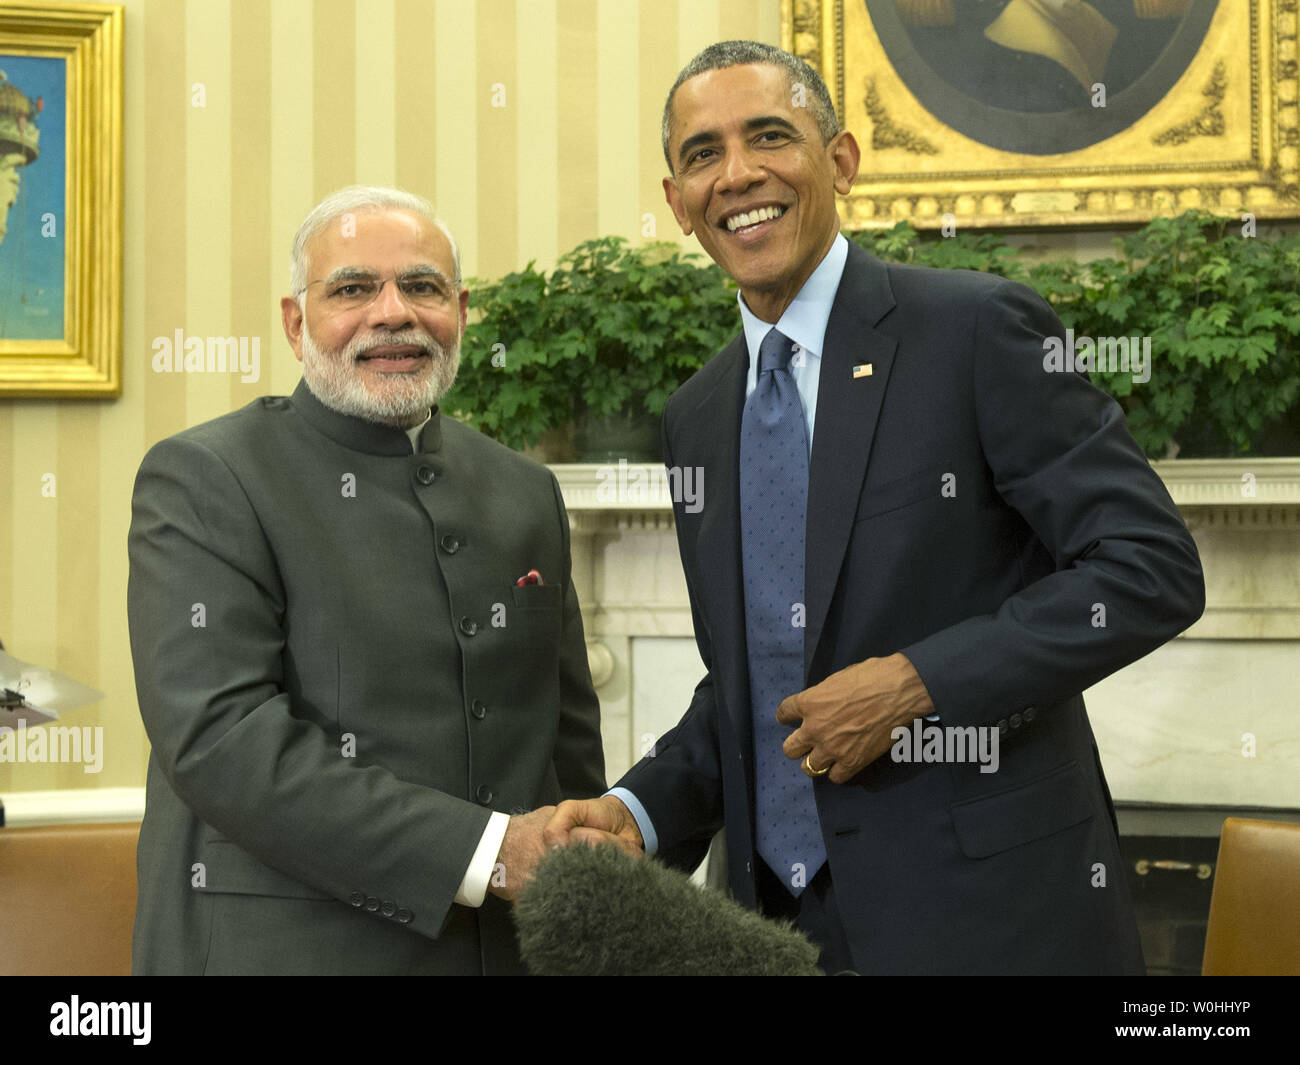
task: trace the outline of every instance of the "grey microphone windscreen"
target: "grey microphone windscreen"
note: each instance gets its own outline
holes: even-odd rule
[[[686,876],[650,858],[632,858],[614,846],[577,844],[550,852],[538,863],[534,879],[519,897],[514,910],[524,963],[536,975],[818,975],[818,950],[791,923],[768,920],[714,890],[699,888]]]

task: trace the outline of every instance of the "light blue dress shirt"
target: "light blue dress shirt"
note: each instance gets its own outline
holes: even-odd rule
[[[746,398],[756,389],[760,345],[773,325],[801,349],[791,361],[790,372],[798,390],[806,421],[808,441],[811,455],[824,338],[828,322],[847,259],[848,243],[843,234],[837,234],[831,248],[776,323],[764,322],[751,312],[740,293],[738,299],[748,356]],[[648,814],[638,799],[628,789],[617,787],[606,793],[621,800],[633,815],[641,832],[647,856],[657,851],[657,837]]]

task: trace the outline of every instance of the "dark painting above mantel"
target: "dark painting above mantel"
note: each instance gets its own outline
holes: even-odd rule
[[[882,226],[906,219],[919,228],[1137,223],[1194,206],[1267,218],[1300,217],[1300,111],[1297,106],[1297,12],[1282,0],[855,0],[783,0],[783,44],[812,63],[825,77],[843,121],[864,150],[860,176],[844,207],[845,221],[852,228]]]

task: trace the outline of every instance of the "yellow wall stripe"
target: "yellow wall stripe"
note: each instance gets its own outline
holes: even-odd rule
[[[263,365],[270,364],[270,394],[291,394],[301,377],[300,367],[284,340],[278,297],[289,295],[290,246],[295,230],[316,201],[313,107],[314,51],[302,44],[312,36],[315,9],[311,0],[279,0],[270,6],[271,69],[270,214],[271,273],[273,292],[266,309],[269,352],[263,352]]]
[[[64,494],[81,486],[75,476],[66,484],[60,481],[59,401],[26,401],[15,407],[13,456],[16,475],[11,508],[21,516],[15,533],[21,561],[13,572],[14,630],[3,635],[6,650],[24,660],[60,670],[58,613],[60,531],[68,531],[59,516]],[[0,763],[0,787],[36,789],[57,787],[44,765]],[[79,662],[76,651],[70,648],[69,658],[75,669]],[[75,508],[75,499],[69,499],[64,509]]]
[[[55,426],[61,446],[57,446],[57,472],[58,494],[54,509],[56,522],[53,614],[57,644],[54,668],[76,680],[96,686],[103,684],[98,675],[99,612],[97,571],[99,558],[98,485],[101,461],[112,461],[112,456],[102,456],[98,449],[83,445],[96,438],[100,414],[99,405],[87,403],[60,403]],[[114,692],[115,699],[72,712],[59,723],[76,727],[103,726],[108,715],[132,701],[122,692]],[[84,786],[85,780],[100,774],[87,774],[82,764],[46,766],[44,788]],[[110,725],[105,731],[115,747],[128,733]]]
[[[179,46],[186,38],[186,7],[171,0],[145,0],[143,16],[133,23],[144,27],[146,56],[144,70],[138,72],[146,101],[145,132],[149,140],[148,174],[153,176],[154,194],[147,199],[147,213],[138,221],[145,229],[145,327],[149,345],[155,337],[173,338],[175,330],[183,327],[186,307],[186,250],[189,239],[186,208],[186,129],[192,89],[187,81],[185,48]],[[183,374],[151,371],[152,347],[143,353],[147,400],[143,435],[146,446],[185,427],[185,385]],[[128,291],[134,279],[126,277],[124,286]],[[128,31],[133,22],[128,15]]]
[[[313,60],[312,96],[308,104],[313,129],[314,199],[319,200],[341,187],[355,182],[356,128],[356,13],[354,0],[315,0],[311,36]]]
[[[235,409],[271,391],[270,364],[274,352],[283,347],[279,331],[268,332],[267,307],[274,305],[286,285],[281,271],[272,268],[285,257],[272,243],[270,171],[272,94],[270,18],[267,6],[259,0],[232,0],[230,31],[231,120],[226,138],[231,163],[229,252],[231,268],[229,309],[230,334],[248,340],[250,363],[256,355],[255,380],[244,382],[245,373],[229,375],[230,408]]]
[[[595,102],[600,148],[595,154],[598,177],[598,235],[618,235],[634,239],[640,234],[640,208],[638,187],[639,147],[638,101],[636,92],[628,90],[637,83],[638,65],[636,8],[631,5],[601,3],[598,8],[597,29],[599,44],[597,55],[597,81]]]
[[[519,102],[523,93],[516,70],[515,0],[479,0],[476,33],[477,76],[472,81],[478,117],[476,128],[477,182],[481,205],[472,239],[476,242],[476,274],[494,278],[514,268],[517,260],[518,229],[517,174],[519,117]]]
[[[436,5],[435,63],[436,81],[434,108],[438,138],[435,159],[436,210],[455,235],[461,248],[462,268],[467,277],[478,273],[478,220],[479,214],[477,129],[484,102],[479,99],[477,71],[477,30],[476,5],[460,3]],[[490,213],[494,207],[490,199],[484,199],[484,209]],[[411,127],[419,128],[418,115]]]
[[[556,222],[558,245],[561,254],[583,240],[602,235],[598,220],[598,159],[601,153],[597,132],[597,0],[558,0],[556,53],[558,57],[557,107],[559,172],[557,179]]]
[[[186,0],[186,79],[191,89],[185,137],[186,229],[190,238],[186,246],[186,311],[182,326],[187,344],[196,339],[207,348],[206,339],[230,336],[231,273],[230,246],[232,177],[230,151],[232,74],[231,69],[229,0]],[[188,424],[206,421],[228,411],[231,405],[230,374],[191,371],[185,373]]]
[[[559,186],[559,126],[569,118],[560,114],[557,97],[559,57],[554,45],[558,30],[558,16],[556,0],[527,0],[517,6],[518,48],[516,59],[518,90],[516,94],[518,153],[516,196],[518,239],[516,258],[506,269],[517,269],[535,258],[542,269],[552,267],[563,250],[557,242],[556,209]]]
[[[640,163],[638,170],[638,238],[674,241],[680,237],[680,231],[666,202],[661,180],[667,173],[662,151],[661,126],[663,102],[680,68],[675,56],[678,30],[676,8],[649,0],[640,0],[638,7],[638,132]],[[646,226],[646,215],[651,217]]]
[[[356,6],[355,19],[356,54],[359,58],[355,87],[355,179],[358,183],[392,185],[396,180],[396,96],[397,68],[393,62],[374,61],[374,57],[392,56],[395,48],[396,12],[393,0],[367,0]]]
[[[399,186],[429,199],[437,206],[436,168],[437,150],[437,75],[435,66],[437,24],[436,9],[425,0],[395,0],[395,36],[392,53],[396,76],[395,99],[396,130],[395,157],[396,181]]]

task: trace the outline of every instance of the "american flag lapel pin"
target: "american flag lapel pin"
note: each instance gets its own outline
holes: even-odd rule
[[[869,363],[853,366],[852,377],[855,379],[871,376],[873,371],[873,365]]]

